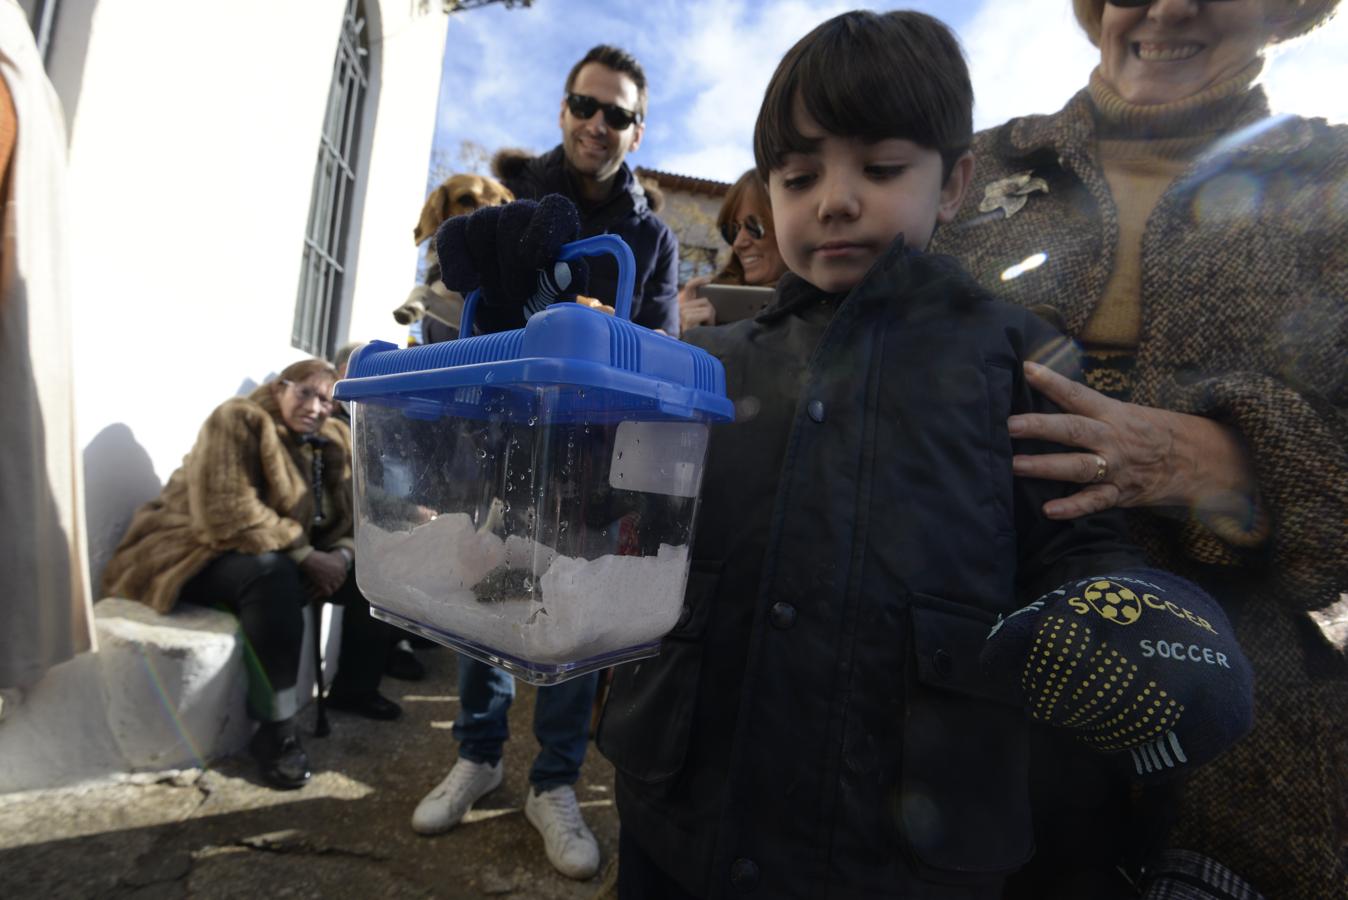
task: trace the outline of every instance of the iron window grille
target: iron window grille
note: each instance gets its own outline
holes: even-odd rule
[[[331,358],[336,346],[337,305],[341,302],[351,248],[347,247],[350,228],[350,211],[355,187],[362,107],[369,87],[369,46],[362,0],[347,0],[315,170],[291,344],[313,355]]]

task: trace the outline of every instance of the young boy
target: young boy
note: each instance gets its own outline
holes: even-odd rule
[[[710,447],[683,620],[655,658],[617,669],[597,740],[614,765],[621,822],[619,889],[624,900],[697,897],[992,897],[1033,851],[1026,785],[1026,695],[1036,718],[1061,726],[1095,721],[1089,740],[1101,749],[1122,750],[1129,735],[1164,733],[1149,717],[1172,700],[1157,678],[1213,678],[1224,695],[1220,713],[1249,722],[1249,669],[1157,664],[1138,644],[1059,654],[1052,640],[1091,622],[1186,631],[1185,652],[1193,634],[1229,642],[1225,620],[1198,590],[1160,572],[1071,585],[1053,596],[1072,608],[1034,639],[1018,616],[1006,621],[1019,635],[1001,681],[985,676],[978,661],[993,622],[1067,580],[1142,566],[1113,516],[1055,523],[1039,512],[1065,485],[1012,478],[1008,415],[1050,409],[1022,378],[1026,361],[1051,362],[1069,350],[1056,331],[1022,310],[993,300],[947,259],[921,256],[938,224],[953,218],[971,176],[972,88],[957,40],[943,24],[923,14],[851,12],[820,25],[787,53],[770,82],[753,135],[757,165],[769,186],[779,248],[791,271],[779,282],[774,306],[754,320],[694,331],[687,337],[722,360],[738,421],[716,428]],[[1135,677],[1106,717],[1045,712],[1054,702],[1088,704],[1099,677],[1102,688]],[[1093,669],[1065,700],[1056,664]],[[1170,766],[1184,754],[1179,742],[1134,756],[1140,774],[1164,751]]]
[[[780,251],[792,270],[779,282],[774,306],[757,318],[689,335],[723,362],[737,421],[715,427],[704,476],[684,614],[656,657],[617,667],[597,740],[614,765],[621,822],[619,892],[625,900],[721,897],[992,897],[1033,852],[1027,783],[1027,717],[1070,732],[1148,778],[1181,773],[1217,755],[1250,727],[1251,675],[1219,607],[1182,579],[1145,568],[1114,515],[1051,522],[1040,509],[1067,486],[1012,478],[1011,456],[1047,448],[1009,438],[1008,416],[1052,409],[1022,377],[1025,363],[1069,356],[1063,337],[1025,311],[990,298],[950,260],[922,255],[936,225],[953,217],[971,173],[972,89],[957,41],[944,25],[923,14],[852,12],[824,23],[790,50],[773,76],[754,132],[758,167],[768,180]],[[517,260],[554,257],[523,250],[543,237],[560,245],[578,230],[562,197],[451,219],[436,236],[447,286],[458,291],[482,285],[484,303],[518,309],[536,281]]]

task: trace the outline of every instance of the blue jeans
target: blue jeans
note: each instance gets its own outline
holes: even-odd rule
[[[598,682],[598,672],[593,672],[559,684],[538,688],[532,729],[541,748],[530,770],[529,781],[540,792],[556,787],[576,784],[587,747],[591,713]],[[507,715],[515,693],[514,677],[507,673],[460,653],[458,665],[460,711],[453,726],[453,735],[460,743],[459,757],[478,763],[494,764],[502,758],[504,744],[509,735]]]

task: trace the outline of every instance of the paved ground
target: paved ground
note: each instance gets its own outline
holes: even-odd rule
[[[221,898],[245,896],[279,898],[458,898],[504,897],[546,900],[589,900],[601,892],[602,875],[588,882],[573,882],[555,873],[543,855],[541,839],[521,814],[528,767],[536,748],[530,727],[535,689],[522,683],[510,715],[513,738],[507,748],[505,781],[453,832],[429,839],[414,834],[408,824],[415,803],[447,773],[454,751],[449,726],[457,710],[453,654],[444,649],[417,651],[431,673],[427,681],[413,684],[385,679],[383,690],[405,707],[401,721],[379,724],[340,712],[329,712],[332,734],[325,739],[305,738],[316,775],[308,787],[294,792],[276,792],[261,784],[247,755],[219,761],[210,768],[140,775],[85,787],[0,796],[0,898]],[[616,853],[617,816],[613,806],[611,767],[592,746],[576,791],[607,868]],[[311,733],[313,709],[304,718]]]

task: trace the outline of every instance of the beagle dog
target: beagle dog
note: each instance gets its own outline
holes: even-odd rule
[[[506,204],[516,199],[511,191],[493,178],[470,174],[457,174],[451,176],[427,196],[418,222],[414,230],[414,241],[418,245],[434,235],[440,224],[454,216],[468,214],[481,207]]]
[[[481,207],[506,204],[515,200],[514,194],[496,179],[472,174],[454,174],[434,189],[426,199],[414,232],[414,242],[418,245],[430,239],[442,223],[453,216],[469,214]],[[404,302],[392,314],[399,324],[408,325],[429,315],[457,329],[464,302],[460,295],[445,288],[439,279],[439,267],[435,249],[432,243],[427,254],[429,284],[416,286]]]

